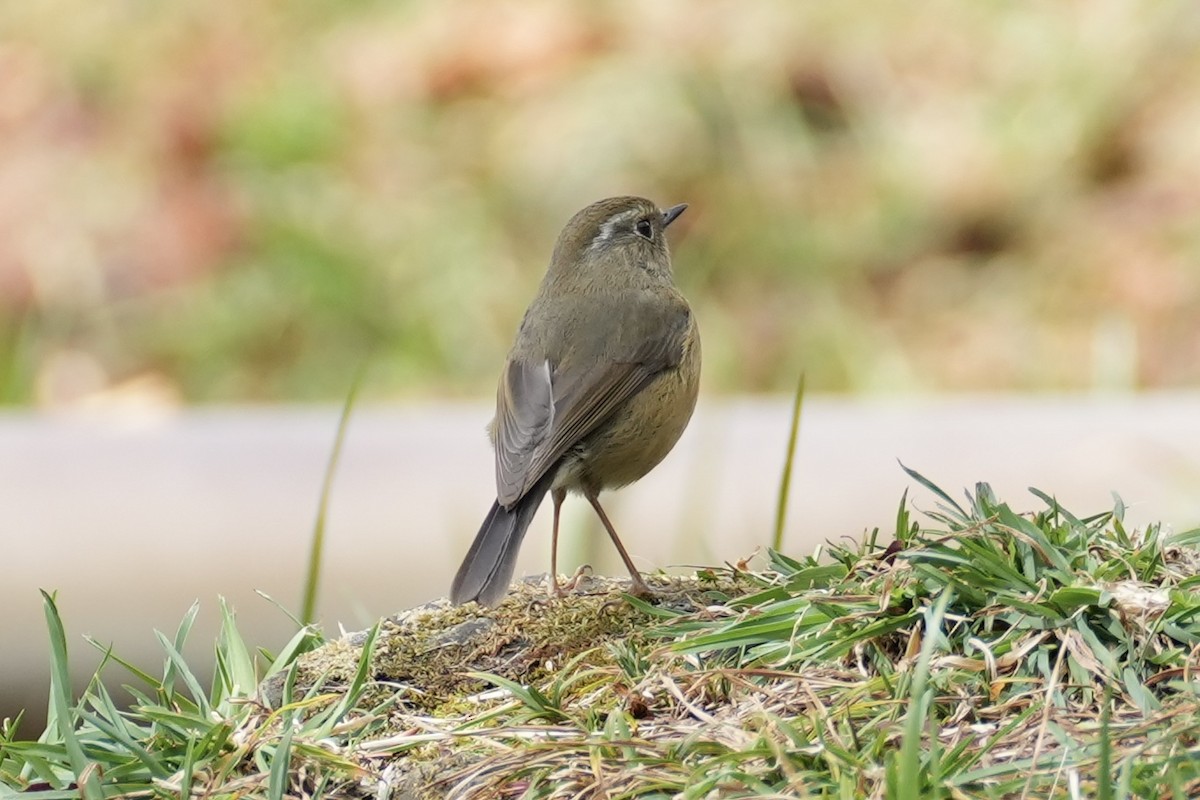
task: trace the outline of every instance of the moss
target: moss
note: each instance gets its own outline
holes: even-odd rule
[[[394,697],[397,709],[439,715],[479,709],[467,699],[490,686],[471,674],[483,672],[531,685],[548,678],[569,661],[587,653],[590,668],[616,667],[604,645],[617,639],[630,644],[642,643],[661,619],[626,601],[627,582],[601,578],[584,578],[575,592],[561,598],[548,598],[542,582],[531,581],[518,585],[495,609],[472,604],[452,606],[444,599],[383,621],[370,670],[377,687],[369,692],[362,705]],[[735,576],[718,577],[710,573],[701,577],[682,578],[650,577],[656,592],[652,604],[679,613],[694,612],[716,600],[747,593],[752,584]],[[349,684],[357,669],[365,634],[350,634],[301,658],[296,693],[303,692],[320,680],[324,692]],[[278,705],[278,687],[263,687],[268,704]]]

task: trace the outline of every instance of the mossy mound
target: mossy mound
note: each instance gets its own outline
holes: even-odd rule
[[[442,599],[382,620],[369,670],[376,687],[372,695],[396,694],[398,707],[410,712],[437,715],[467,711],[475,695],[489,687],[481,673],[522,684],[538,683],[586,651],[593,669],[612,664],[604,645],[618,641],[627,646],[643,644],[664,615],[689,614],[753,591],[757,585],[736,573],[707,571],[691,577],[651,576],[647,579],[656,594],[647,602],[630,602],[627,580],[584,576],[572,592],[558,599],[547,596],[544,576],[520,583],[493,609],[472,603],[457,607]],[[293,697],[319,682],[324,692],[350,683],[358,668],[367,632],[356,631],[301,657]],[[279,706],[285,675],[280,674],[260,686],[260,696],[269,707]]]

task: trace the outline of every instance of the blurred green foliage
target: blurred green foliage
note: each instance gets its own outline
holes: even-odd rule
[[[0,401],[49,405],[128,396],[164,401],[332,400],[343,396],[359,363],[370,354],[369,395],[487,394],[561,225],[578,208],[602,196],[630,192],[692,207],[673,230],[677,275],[701,317],[709,391],[788,390],[803,369],[815,391],[1048,390],[1195,386],[1200,375],[1200,12],[1193,2],[1019,5],[935,1],[914,5],[767,2],[437,3],[79,3],[50,0],[0,9]]]

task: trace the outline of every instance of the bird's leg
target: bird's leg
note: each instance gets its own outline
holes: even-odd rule
[[[551,558],[551,564],[548,589],[550,597],[562,597],[565,593],[558,584],[557,558],[557,543],[559,530],[561,506],[566,496],[566,489],[552,489],[551,494],[553,505],[553,512]]]
[[[653,593],[636,568],[631,558],[621,542],[612,524],[600,504],[596,493],[586,490],[585,495],[599,517],[602,523],[617,549],[631,577],[631,594],[641,597],[651,597]]]

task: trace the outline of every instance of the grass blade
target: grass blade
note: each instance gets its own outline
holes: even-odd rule
[[[778,498],[774,531],[771,547],[775,550],[782,550],[787,505],[790,491],[795,453],[799,430],[805,387],[805,374],[801,373],[794,397],[789,434],[784,465],[782,473]]]
[[[81,744],[76,734],[75,713],[70,701],[71,682],[65,633],[54,597],[43,590],[41,591],[51,646],[50,685],[50,708],[51,720],[63,745],[82,798],[103,797],[103,791],[95,780],[95,774],[90,768]]]
[[[1112,685],[1107,683],[1100,712],[1100,726],[1098,738],[1097,793],[1097,800],[1113,800],[1113,766],[1111,718],[1112,702]]]
[[[369,681],[376,644],[381,626],[377,623],[370,631],[363,645],[354,677],[338,703],[327,715],[317,729],[318,738],[329,736],[332,730],[354,707]]]
[[[173,645],[161,632],[155,631],[156,637],[168,653],[174,652],[179,658],[168,658],[161,685],[165,693],[173,694],[175,690],[175,683],[180,664],[184,664],[181,654],[199,611],[199,602],[195,601],[186,613],[177,630]],[[197,698],[198,703],[204,702],[202,698]],[[183,668],[186,672],[186,663]]]
[[[917,800],[923,796],[921,774],[922,734],[929,715],[932,691],[927,688],[930,672],[930,665],[940,634],[947,607],[953,596],[953,589],[947,588],[941,594],[931,611],[927,612],[924,628],[924,639],[913,677],[910,693],[911,700],[905,723],[905,728],[896,773],[898,783],[892,787],[891,796],[903,800]]]
[[[270,768],[268,790],[268,800],[284,800],[289,780],[289,769],[291,760],[293,729],[289,724],[276,750],[272,759]]]
[[[226,668],[223,674],[228,684],[222,687],[215,685],[212,694],[212,702],[214,706],[220,703],[225,697],[246,695],[255,691],[257,680],[253,658],[240,633],[237,629],[235,615],[223,596],[219,601],[222,619],[217,646],[218,659]],[[215,671],[215,675],[221,675],[222,671]]]
[[[927,478],[914,470],[909,468],[901,462],[898,462],[904,472],[934,494],[948,505],[964,521],[968,521],[970,518],[966,511],[943,490]]]
[[[334,476],[336,472],[345,438],[349,420],[366,372],[365,362],[360,368],[352,383],[341,412],[333,447],[324,477],[319,502],[317,516],[314,526],[302,601],[301,621],[305,624],[314,622],[324,545],[329,502]]]
[[[170,682],[164,680],[164,689],[170,692],[172,702],[179,703],[182,699],[175,692],[173,683],[176,678],[182,680],[192,698],[191,703],[204,715],[208,715],[212,710],[207,697],[194,673],[177,647],[173,645],[169,639],[159,631],[155,631],[156,636],[168,659],[168,667],[167,671],[170,677]]]

